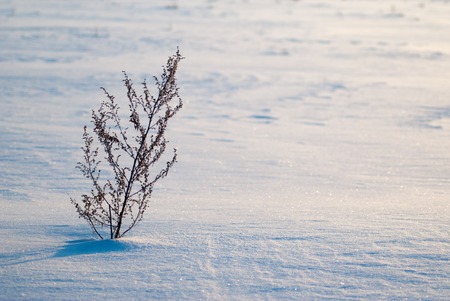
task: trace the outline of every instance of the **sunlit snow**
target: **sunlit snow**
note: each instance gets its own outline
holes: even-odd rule
[[[448,300],[450,293],[450,4],[449,0],[362,1],[214,0],[103,1],[2,0],[0,6],[0,300],[312,300]],[[178,163],[158,186],[144,220],[125,239],[97,241],[86,223],[79,218],[69,199],[90,191],[90,185],[74,167],[82,158],[82,126],[90,123],[90,112],[104,99],[100,86],[122,100],[126,93],[122,84],[122,70],[126,70],[136,85],[159,74],[168,57],[178,49],[185,58],[179,67],[178,82],[185,105],[168,127],[169,148],[178,147]]]

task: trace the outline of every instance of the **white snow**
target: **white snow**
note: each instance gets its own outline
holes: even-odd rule
[[[247,0],[95,1],[7,0],[0,2],[0,300],[278,300],[282,299],[301,300],[447,300],[450,293],[450,38],[450,2],[443,0],[329,1]],[[144,221],[126,238],[116,241],[97,241],[68,200],[90,190],[89,184],[74,167],[82,158],[82,126],[90,123],[90,110],[97,107],[104,96],[98,87],[102,86],[117,97],[124,96],[121,71],[126,70],[136,83],[160,74],[161,67],[178,46],[184,57],[177,76],[185,106],[169,126],[170,147],[178,147],[179,161],[167,178],[160,182]]]

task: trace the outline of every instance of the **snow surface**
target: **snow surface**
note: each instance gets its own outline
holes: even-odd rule
[[[450,84],[450,2],[445,0],[359,1],[276,0],[60,1],[52,0],[30,1],[2,0],[0,6],[0,300],[132,300],[161,299],[178,300],[315,300],[449,300],[450,290]],[[81,158],[82,126],[90,122],[90,112],[103,98],[100,85],[116,96],[124,95],[121,70],[126,70],[136,83],[157,74],[178,45],[185,58],[180,67],[178,77],[185,106],[170,126],[170,146],[179,148],[179,162],[159,186],[143,222],[126,238],[116,241],[96,241],[86,223],[79,219],[69,200],[91,189],[74,166]]]

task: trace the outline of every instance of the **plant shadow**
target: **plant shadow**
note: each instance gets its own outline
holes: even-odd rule
[[[12,266],[47,260],[54,258],[69,257],[73,256],[97,254],[106,253],[126,251],[132,249],[134,244],[120,239],[118,240],[112,240],[108,239],[102,240],[94,239],[91,237],[87,237],[75,228],[68,225],[50,225],[52,226],[47,226],[44,232],[48,236],[62,236],[76,238],[78,239],[67,240],[56,245],[38,246],[34,248],[33,247],[23,250],[19,250],[8,252],[0,252],[0,267]],[[78,238],[85,236],[85,238],[80,239]]]
[[[54,258],[74,256],[83,255],[114,252],[123,251],[128,249],[129,247],[127,244],[121,241],[108,239],[102,240],[86,239],[81,240],[76,240],[68,241],[66,245],[57,250],[53,256]]]

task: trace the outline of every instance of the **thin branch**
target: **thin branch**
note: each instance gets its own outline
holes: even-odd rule
[[[165,152],[168,141],[164,137],[169,119],[174,116],[182,106],[182,101],[178,94],[178,89],[176,81],[176,73],[179,61],[183,59],[178,50],[175,55],[169,57],[160,79],[155,78],[158,91],[158,97],[154,98],[151,94],[146,81],[142,81],[143,95],[138,96],[131,80],[125,71],[123,81],[127,91],[126,95],[130,112],[129,119],[130,127],[124,126],[119,114],[120,108],[113,95],[109,94],[105,88],[101,88],[106,96],[106,100],[101,103],[97,111],[92,111],[93,133],[97,136],[96,143],[84,126],[83,141],[84,163],[78,163],[77,168],[91,181],[93,188],[90,195],[83,195],[81,205],[73,199],[70,200],[75,206],[80,217],[85,218],[93,230],[102,240],[104,236],[101,233],[99,227],[108,226],[109,234],[112,239],[121,237],[127,233],[142,219],[152,193],[154,184],[160,179],[165,177],[176,160],[176,149],[172,158],[163,169],[156,173],[152,168]],[[104,180],[100,168],[108,168],[113,174],[113,180]],[[100,162],[97,157],[102,150],[105,163]],[[130,166],[122,166],[124,162],[131,162]],[[177,101],[174,106],[170,105],[173,100]],[[128,133],[134,131],[134,136]]]

